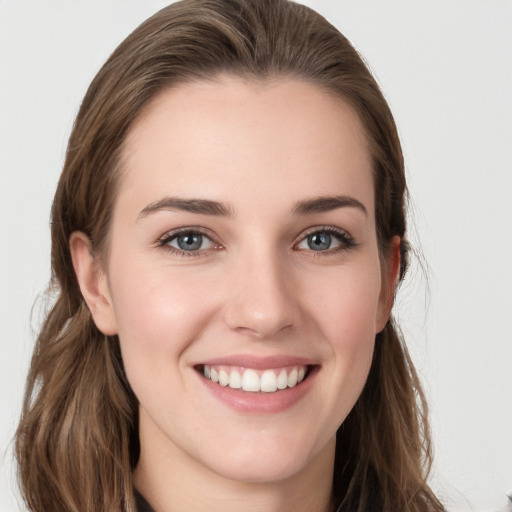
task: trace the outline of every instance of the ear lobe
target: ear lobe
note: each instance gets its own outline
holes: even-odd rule
[[[82,295],[87,304],[97,328],[105,335],[112,335],[117,334],[117,328],[107,278],[92,250],[90,239],[83,232],[73,232],[69,240],[69,244],[74,270]]]
[[[395,235],[391,240],[386,261],[382,264],[382,282],[376,322],[376,333],[382,331],[389,319],[394,300],[394,294],[396,285],[399,277],[401,257],[400,254],[401,238]]]

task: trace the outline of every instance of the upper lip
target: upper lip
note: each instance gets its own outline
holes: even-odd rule
[[[310,358],[285,355],[274,355],[262,357],[258,357],[253,355],[239,354],[232,354],[230,355],[217,357],[201,361],[193,366],[204,365],[215,365],[232,366],[264,370],[267,369],[280,368],[290,366],[311,366],[319,363]]]

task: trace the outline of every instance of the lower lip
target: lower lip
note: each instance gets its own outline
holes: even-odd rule
[[[294,405],[302,399],[310,389],[318,371],[318,367],[313,367],[309,372],[307,378],[295,386],[295,387],[268,393],[264,392],[246,392],[239,389],[235,389],[215,383],[198,373],[199,378],[208,391],[212,393],[219,400],[231,408],[241,412],[262,414],[263,413],[276,413],[284,411]]]

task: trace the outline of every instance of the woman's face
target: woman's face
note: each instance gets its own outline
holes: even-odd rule
[[[132,127],[123,153],[123,171],[112,220],[109,257],[104,279],[111,325],[103,330],[118,333],[127,377],[140,403],[141,461],[156,457],[171,458],[173,465],[189,464],[237,481],[279,481],[312,467],[332,467],[335,434],[362,391],[370,367],[376,334],[386,323],[389,310],[388,288],[382,279],[376,235],[371,160],[359,118],[348,104],[311,84],[288,78],[257,83],[223,75],[214,81],[190,83],[162,92]]]

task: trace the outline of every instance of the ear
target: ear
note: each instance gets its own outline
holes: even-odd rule
[[[73,232],[69,241],[69,245],[74,269],[79,286],[83,297],[86,302],[91,313],[96,326],[104,335],[112,335],[117,334],[117,330],[116,321],[106,274],[104,272],[99,262],[93,253],[90,240],[83,232]]]
[[[400,270],[400,252],[401,238],[395,235],[391,240],[386,259],[382,264],[382,281],[381,290],[379,298],[378,308],[376,320],[376,333],[382,331],[389,319],[394,300],[394,294]]]

